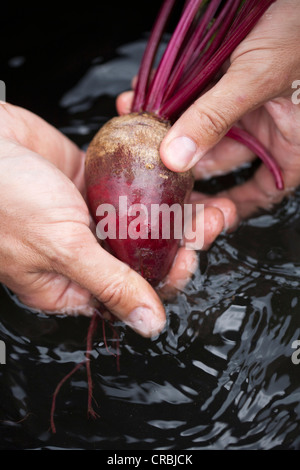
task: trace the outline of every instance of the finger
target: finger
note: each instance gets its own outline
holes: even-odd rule
[[[270,209],[297,188],[300,183],[299,137],[300,112],[297,107],[287,99],[279,99],[268,102],[263,109],[255,111],[253,115],[254,119],[248,119],[248,116],[244,118],[245,123],[253,135],[257,135],[267,148],[271,146],[273,155],[281,168],[284,184],[284,190],[278,190],[274,183],[274,178],[264,165],[261,165],[254,175],[252,179],[243,184],[233,188],[223,193],[224,196],[231,198],[236,205],[239,215],[243,218],[251,216],[259,208]]]
[[[259,167],[252,179],[241,185],[233,188],[223,193],[224,197],[230,198],[236,205],[239,217],[246,218],[255,213],[259,208],[263,208],[269,210],[276,204],[280,202],[283,198],[292,192],[300,183],[300,165],[295,164],[293,168],[287,169],[283,171],[283,178],[285,182],[285,190],[278,190],[275,185],[273,177],[267,168],[263,164]]]
[[[132,91],[122,92],[117,98],[116,101],[116,106],[118,114],[121,115],[129,114],[131,111],[131,107],[133,99],[134,92]]]
[[[63,276],[57,275],[53,273],[39,273],[28,275],[30,278],[30,284],[25,287],[16,286],[13,290],[17,295],[20,301],[25,305],[29,307],[49,314],[53,313],[57,314],[76,315],[81,314],[87,316],[92,316],[94,312],[95,308],[98,304],[88,291],[82,288],[77,284],[69,280]]]
[[[198,259],[196,251],[200,249],[207,250],[212,243],[220,234],[224,228],[224,216],[221,210],[217,207],[207,207],[203,208],[202,199],[201,201],[201,207],[194,215],[194,219],[198,218],[200,223],[196,223],[195,219],[193,226],[197,229],[203,230],[203,236],[199,237],[198,242],[191,242],[190,237],[185,239],[186,246],[181,247],[178,251],[172,267],[169,273],[159,291],[159,295],[165,299],[170,299],[183,290],[197,269],[198,265]]]
[[[201,203],[194,213],[193,218],[193,225],[188,225],[185,230],[184,239],[185,248],[188,250],[207,250],[224,229],[225,225],[224,216],[222,212],[219,208],[211,206],[205,207],[203,208],[202,200]]]
[[[196,163],[192,170],[195,179],[204,179],[225,174],[247,165],[256,158],[252,151],[250,151],[247,147],[232,139],[224,137],[217,145],[207,152],[207,154]]]
[[[159,290],[159,294],[161,298],[166,299],[170,299],[176,296],[180,292],[184,290],[184,288],[189,281],[192,276],[196,271],[198,266],[198,258],[196,252],[193,250],[188,250],[184,247],[180,247],[178,251],[172,267],[163,284]]]
[[[216,196],[218,197],[209,197],[206,195],[202,195],[194,190],[190,197],[190,202],[195,203],[201,203],[208,207],[208,206],[217,208],[222,212],[224,220],[224,227],[223,229],[227,232],[232,231],[238,226],[239,222],[239,218],[236,206],[232,200],[228,198],[222,197]]]
[[[147,337],[154,336],[161,332],[164,327],[166,319],[164,309],[158,295],[146,280],[126,265],[101,248],[91,233],[85,233],[85,244],[78,249],[62,253],[56,263],[56,268],[62,274],[87,290],[103,304],[113,314],[140,334]]]
[[[241,119],[244,114],[252,110],[273,96],[274,90],[263,86],[266,82],[266,78],[259,67],[254,68],[249,65],[248,70],[245,66],[235,70],[232,65],[226,74],[221,78],[217,84],[194,103],[178,120],[172,127],[162,142],[160,149],[161,157],[166,166],[173,171],[185,171],[191,168],[211,149],[222,139],[235,122]],[[247,89],[245,89],[245,83],[247,83]]]

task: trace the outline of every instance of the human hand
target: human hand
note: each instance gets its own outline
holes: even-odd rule
[[[30,307],[50,313],[80,314],[91,315],[94,311],[96,298],[110,312],[144,336],[153,336],[163,329],[165,322],[165,313],[159,297],[149,284],[138,274],[103,250],[91,230],[89,212],[83,197],[84,191],[84,154],[72,142],[43,120],[26,110],[3,102],[0,106],[0,167],[2,177],[0,191],[0,232],[1,236],[0,257],[0,281],[16,293],[21,302]],[[181,247],[164,286],[163,295],[183,286],[197,266],[195,252]],[[209,230],[205,232],[205,243],[209,244],[212,238],[223,228],[224,218],[218,209],[211,208],[211,222]]]
[[[229,68],[217,84],[200,98],[178,119],[165,138],[161,146],[161,157],[166,166],[174,171],[182,171],[192,167],[196,178],[201,179],[228,172],[254,159],[253,153],[240,144],[228,138],[223,138],[232,125],[236,123],[258,138],[274,156],[282,170],[285,187],[284,191],[276,190],[272,176],[263,164],[251,180],[219,195],[231,200],[234,204],[240,217],[249,217],[258,207],[269,208],[300,184],[300,139],[299,135],[300,109],[291,101],[292,83],[300,77],[300,52],[299,48],[300,32],[299,0],[277,0],[268,10],[245,40],[241,43],[231,56]],[[193,193],[193,201],[210,201],[205,195]],[[186,138],[191,140],[186,148]]]
[[[165,313],[159,297],[147,282],[135,272],[106,252],[99,244],[89,227],[90,219],[88,208],[80,191],[84,192],[84,155],[75,145],[59,132],[41,119],[26,110],[7,104],[1,103],[0,108],[0,171],[1,175],[0,196],[0,280],[16,294],[22,303],[30,307],[50,313],[81,313],[90,316],[94,311],[94,297],[103,304],[107,310],[145,336],[150,336],[157,333],[165,326]]]

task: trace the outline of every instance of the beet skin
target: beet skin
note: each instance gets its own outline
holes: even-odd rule
[[[170,211],[170,236],[163,236],[162,229],[163,220],[160,216],[159,227],[159,236],[151,230],[151,209],[153,204],[159,205],[166,204],[170,207],[175,203],[183,209],[183,204],[187,202],[193,185],[193,178],[191,172],[177,173],[171,171],[165,167],[160,158],[159,151],[160,144],[170,126],[168,122],[163,121],[152,115],[145,113],[133,113],[128,115],[114,118],[107,122],[94,137],[87,150],[85,171],[86,177],[88,202],[93,217],[97,225],[105,217],[106,222],[110,224],[107,212],[100,216],[96,214],[98,207],[104,204],[111,204],[116,210],[116,237],[108,237],[103,243],[106,249],[119,259],[127,264],[138,272],[154,286],[164,279],[170,269],[179,246],[180,240],[174,238],[174,213]],[[124,221],[124,212],[120,208],[120,195],[123,202],[127,200],[127,210],[134,204],[143,205],[142,216],[148,213],[150,219],[143,219],[145,225],[138,223],[140,212],[127,215]],[[120,229],[128,226],[135,227],[135,235],[140,231],[140,238],[133,239],[127,230],[120,236]]]

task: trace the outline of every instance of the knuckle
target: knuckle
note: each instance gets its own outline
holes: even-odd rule
[[[221,138],[229,127],[229,124],[226,119],[224,115],[215,109],[203,108],[199,108],[194,102],[193,106],[193,110],[196,114],[197,121],[200,125],[204,132],[210,137],[214,139],[217,137],[218,139]]]
[[[50,263],[53,267],[62,266],[68,266],[74,259],[74,254],[68,245],[49,243],[44,249],[46,257],[49,261]]]
[[[77,261],[84,256],[84,248],[80,242],[77,246],[71,243],[66,243],[62,241],[58,240],[52,240],[43,246],[39,246],[39,250],[41,253],[43,258],[49,267],[50,269],[63,274],[68,273],[73,270],[74,264],[79,262]]]
[[[60,267],[66,269],[76,262],[80,259],[85,257],[86,246],[89,246],[90,241],[89,232],[87,237],[86,233],[79,230],[76,223],[73,224],[69,223],[67,224],[61,224],[54,228],[53,226],[51,232],[47,233],[41,233],[38,239],[38,249],[55,269]]]
[[[131,290],[132,284],[130,281],[131,274],[131,270],[127,265],[121,275],[119,272],[112,277],[106,278],[97,294],[98,299],[106,306],[111,310],[116,309],[119,305],[125,304]]]

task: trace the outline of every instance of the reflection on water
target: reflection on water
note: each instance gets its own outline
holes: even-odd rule
[[[106,328],[108,351],[100,328],[94,347],[91,366],[94,383],[94,394],[100,417],[96,422],[86,418],[87,387],[86,372],[82,367],[63,387],[57,400],[56,417],[57,435],[49,433],[49,419],[52,394],[58,382],[77,363],[83,361],[88,320],[84,318],[55,318],[27,311],[2,289],[1,296],[0,334],[7,347],[7,364],[0,367],[0,447],[8,448],[191,449],[300,449],[300,366],[292,363],[292,342],[300,338],[300,215],[300,191],[295,196],[284,202],[271,214],[261,214],[245,223],[233,234],[220,237],[208,253],[199,254],[199,269],[190,283],[174,302],[166,304],[168,320],[166,329],[159,337],[152,340],[141,338],[121,323],[117,323],[120,346],[120,373],[116,364],[116,340],[110,328]],[[103,63],[101,57],[95,58],[89,69],[76,86],[61,98],[60,104],[68,116],[61,130],[84,149],[100,125],[115,113],[114,104],[115,96],[129,86],[130,79],[135,74],[145,42],[139,41],[122,47],[110,62]]]

